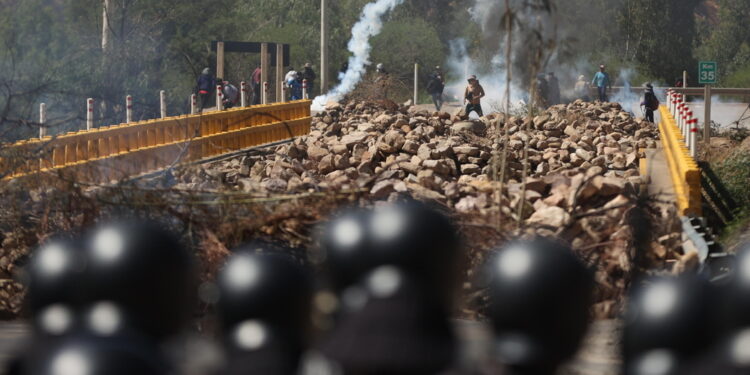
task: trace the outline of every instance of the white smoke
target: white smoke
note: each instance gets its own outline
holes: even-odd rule
[[[450,41],[450,52],[446,66],[452,78],[446,85],[446,93],[452,100],[462,102],[464,90],[468,84],[467,79],[469,75],[476,75],[486,94],[483,101],[489,105],[484,109],[488,114],[490,110],[502,110],[505,105],[506,71],[504,56],[500,53],[492,58],[492,65],[488,71],[481,69],[475,61],[469,54],[466,41],[462,39]],[[511,82],[511,98],[512,106],[527,99],[521,96],[522,91],[515,82]]]
[[[365,6],[359,20],[354,26],[352,30],[352,37],[348,44],[348,49],[352,54],[348,62],[348,70],[343,75],[339,84],[326,94],[316,97],[313,101],[312,110],[322,110],[327,102],[332,101],[339,101],[347,94],[352,91],[361,80],[366,71],[366,67],[372,63],[369,61],[371,49],[370,38],[377,35],[381,32],[383,26],[382,17],[396,7],[404,2],[404,0],[378,0]]]

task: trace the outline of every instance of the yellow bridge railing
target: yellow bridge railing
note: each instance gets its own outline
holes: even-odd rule
[[[0,153],[0,168],[6,180],[52,173],[58,174],[62,173],[79,181],[103,183],[151,172],[178,164],[195,161],[247,148],[276,142],[309,133],[311,121],[310,100],[294,101],[294,102],[238,108],[195,115],[187,115],[97,128],[89,131],[73,132],[58,136],[27,140],[3,146]]]
[[[661,106],[659,128],[662,145],[667,159],[676,197],[676,202],[680,216],[702,216],[701,177],[701,172],[695,160],[691,157],[684,139],[673,117],[666,106]]]

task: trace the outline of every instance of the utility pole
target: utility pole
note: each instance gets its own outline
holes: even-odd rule
[[[327,0],[321,0],[321,56],[320,75],[321,79],[320,82],[320,86],[321,94],[324,94],[326,92],[328,84],[328,53],[327,30],[327,22],[326,18],[327,8]]]
[[[102,50],[107,51],[109,48],[110,43],[109,22],[110,0],[103,0],[103,15],[102,38]]]

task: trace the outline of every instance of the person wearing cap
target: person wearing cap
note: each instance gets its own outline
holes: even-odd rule
[[[589,86],[584,75],[580,75],[575,85],[574,90],[576,98],[587,102],[590,100],[589,93]]]
[[[651,83],[646,83],[645,88],[644,101],[640,103],[642,107],[645,107],[645,117],[649,122],[654,123],[654,111],[658,110],[660,103],[655,94]]]
[[[606,69],[605,65],[600,65],[600,71],[596,73],[592,81],[592,85],[596,86],[598,90],[599,99],[602,103],[608,101],[607,92],[607,88],[611,89],[611,81],[609,75],[605,70]]]
[[[301,75],[301,81],[307,81],[307,92],[309,93],[313,92],[314,88],[314,83],[317,77],[314,71],[313,71],[311,63],[307,63],[304,65],[304,69]]]
[[[197,82],[197,92],[200,98],[200,105],[199,112],[202,112],[203,108],[205,108],[215,89],[216,85],[216,81],[211,73],[210,68],[206,67],[202,72],[202,74],[198,77]]]
[[[481,118],[483,115],[481,104],[481,99],[486,95],[484,90],[480,83],[475,75],[471,75],[468,79],[468,85],[466,88],[464,96],[465,102],[469,102],[466,106],[466,114],[467,116],[473,111],[477,113]]]

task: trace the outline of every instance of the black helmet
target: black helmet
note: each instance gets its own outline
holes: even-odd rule
[[[79,307],[84,302],[84,297],[81,292],[82,277],[86,263],[82,251],[80,242],[70,238],[59,238],[47,242],[36,250],[25,270],[25,277],[28,290],[26,297],[26,302],[33,315],[48,306],[56,304],[61,304],[75,308]]]
[[[631,367],[630,363],[644,353],[661,350],[669,352],[679,362],[691,357],[707,348],[711,343],[713,336],[708,329],[709,323],[712,319],[711,313],[713,289],[707,280],[694,275],[684,275],[679,277],[650,279],[634,288],[630,295],[625,316],[622,345],[626,368]]]
[[[428,289],[444,292],[451,288],[456,278],[458,260],[460,259],[460,246],[456,228],[446,216],[425,204],[414,200],[409,200],[375,207],[370,215],[367,231],[371,239],[372,252],[378,265],[390,265],[395,266],[425,283]]]
[[[721,331],[732,331],[743,328],[750,327],[750,246],[746,245],[738,251],[734,261],[733,271],[730,275],[729,280],[722,286],[721,290],[723,302],[719,306],[720,319],[718,319]]]
[[[134,324],[146,334],[159,338],[176,333],[190,317],[194,292],[193,260],[191,254],[184,249],[174,235],[156,223],[145,221],[128,221],[104,225],[93,232],[89,238],[85,249],[88,262],[86,273],[86,283],[84,289],[89,301],[109,301],[115,303],[132,317]]]
[[[241,322],[249,320],[260,320],[270,324],[288,328],[290,338],[296,338],[303,334],[309,319],[310,303],[312,291],[312,280],[307,270],[290,258],[281,254],[258,253],[252,251],[267,246],[254,244],[245,246],[236,251],[218,275],[217,280],[219,290],[218,313],[225,331],[232,329]]]
[[[83,335],[76,335],[61,341],[45,342],[36,342],[33,347],[26,355],[22,365],[24,374],[47,375],[101,374],[116,375],[129,375],[133,374],[152,375],[161,375],[169,372],[169,366],[159,353],[156,347],[147,342],[116,337],[104,339]]]
[[[340,212],[331,220],[323,225],[321,229],[320,246],[326,266],[334,288],[339,291],[344,289],[354,283],[369,270],[377,265],[370,249],[371,244],[370,235],[368,231],[368,211],[358,208],[349,208]]]
[[[574,354],[584,335],[588,322],[588,310],[592,301],[593,279],[592,274],[566,245],[546,239],[539,238],[528,241],[514,241],[502,247],[487,262],[483,283],[487,283],[490,302],[488,314],[492,321],[497,340],[497,353],[508,366],[523,369],[535,369],[542,372],[554,370],[561,362]],[[554,311],[554,318],[549,316]]]

